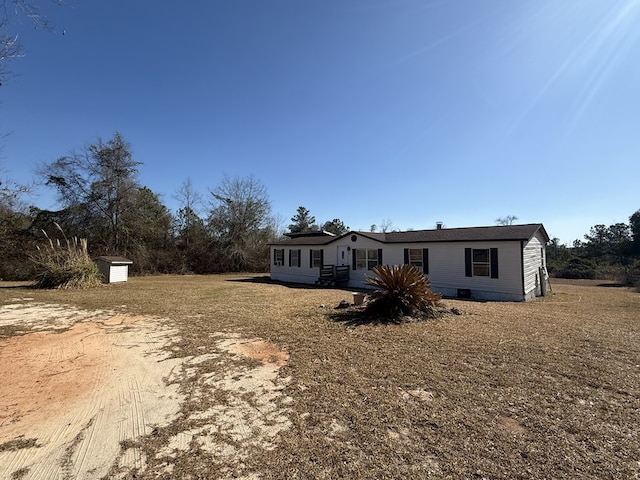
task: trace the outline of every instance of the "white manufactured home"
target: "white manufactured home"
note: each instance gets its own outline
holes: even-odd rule
[[[270,274],[272,280],[295,283],[339,285],[349,288],[367,288],[366,277],[373,276],[371,270],[375,265],[386,264],[391,265],[412,264],[421,269],[430,279],[433,291],[448,297],[461,297],[486,300],[511,301],[525,301],[545,294],[548,284],[545,248],[549,238],[542,224],[517,225],[423,230],[382,233],[352,231],[338,237],[327,232],[309,232],[301,234],[289,234],[287,239],[270,244],[271,261]]]

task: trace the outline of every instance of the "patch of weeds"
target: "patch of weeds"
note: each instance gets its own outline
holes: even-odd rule
[[[0,452],[7,451],[15,451],[28,448],[39,448],[40,446],[37,442],[37,438],[32,438],[26,439],[22,438],[18,438],[4,443],[0,444]]]
[[[10,338],[11,337],[21,335],[28,333],[28,332],[24,330],[20,327],[16,325],[6,325],[4,326],[0,326],[0,339]]]
[[[120,447],[122,451],[127,451],[125,450],[131,449],[140,448],[142,444],[138,441],[131,439],[125,439],[120,442]]]
[[[239,397],[240,400],[247,403],[248,405],[255,406],[257,405],[259,400],[257,397],[257,393],[254,391],[246,391],[248,392],[243,392]]]
[[[19,480],[23,478],[29,473],[30,469],[28,467],[24,467],[14,472],[11,475],[11,480]]]
[[[85,436],[86,431],[90,428],[96,418],[94,416],[87,424],[76,436],[73,440],[65,449],[64,454],[60,463],[63,470],[65,474],[70,475],[71,473],[71,469],[73,464],[72,459],[73,454],[78,445],[81,443]]]

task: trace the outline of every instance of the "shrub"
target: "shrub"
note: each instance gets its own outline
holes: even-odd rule
[[[419,269],[412,265],[402,265],[398,266],[378,265],[372,270],[376,277],[366,277],[367,284],[375,288],[374,292],[370,294],[366,309],[368,313],[381,316],[390,320],[397,321],[403,316],[436,317],[436,307],[440,306],[441,294],[432,293],[429,279]]]
[[[634,263],[627,268],[625,282],[628,284],[638,288],[640,291],[640,259],[633,262]]]
[[[34,264],[36,273],[36,281],[34,287],[39,288],[87,288],[102,284],[102,278],[96,265],[90,258],[87,251],[87,240],[74,238],[68,239],[58,224],[54,224],[64,237],[63,243],[58,238],[54,241],[43,231],[48,243],[43,248],[37,247],[37,252],[30,258]]]
[[[575,257],[568,261],[562,270],[558,273],[558,277],[570,279],[596,279],[596,268],[597,266],[595,261],[591,259],[579,257]]]
[[[628,268],[623,265],[598,264],[595,271],[595,278],[601,280],[611,280],[622,283],[625,283],[626,273]]]

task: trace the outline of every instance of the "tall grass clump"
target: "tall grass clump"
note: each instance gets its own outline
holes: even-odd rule
[[[43,289],[64,288],[88,288],[102,284],[102,277],[96,265],[87,254],[87,239],[67,238],[59,224],[53,223],[62,234],[63,241],[51,239],[43,229],[47,242],[43,247],[37,246],[37,250],[31,259],[35,266],[36,278],[35,287]]]
[[[634,287],[640,292],[640,258],[631,265],[626,268],[625,277],[625,283]]]
[[[398,266],[380,265],[373,268],[372,270],[376,277],[366,277],[367,284],[375,288],[374,292],[369,295],[366,309],[368,313],[385,318],[392,321],[397,321],[406,316],[425,318],[432,318],[437,316],[437,309],[440,305],[441,294],[432,292],[429,279],[415,266],[406,264]]]

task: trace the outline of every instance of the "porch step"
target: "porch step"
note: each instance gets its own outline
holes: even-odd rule
[[[348,282],[349,278],[349,272],[350,270],[348,265],[334,266],[336,265],[323,265],[320,269],[320,277],[315,281],[316,285],[327,286],[334,286],[338,284],[342,284]]]

